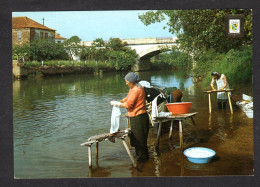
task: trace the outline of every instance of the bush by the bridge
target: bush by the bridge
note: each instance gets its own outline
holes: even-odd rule
[[[173,49],[173,51],[162,53],[152,58],[151,63],[152,61],[152,67],[156,67],[155,68],[159,67],[163,68],[179,69],[186,71],[187,71],[191,70],[192,66],[192,57],[188,54],[183,52],[177,51]]]
[[[126,47],[126,44],[122,42],[119,38],[110,38],[108,42],[106,44],[102,38],[97,38],[99,39],[94,40],[92,44],[92,46],[83,48],[81,54],[80,59],[83,60],[89,60],[106,61],[114,66],[116,70],[126,70],[130,68],[132,64],[134,64],[137,56],[136,52],[128,47]]]

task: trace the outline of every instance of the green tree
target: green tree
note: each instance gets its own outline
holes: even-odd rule
[[[17,60],[21,60],[21,59],[23,60],[26,56],[28,57],[30,53],[30,47],[29,43],[25,43],[22,45],[14,45],[12,49],[13,57],[13,59]]]
[[[157,56],[157,57],[153,59],[153,63],[165,63],[172,67],[175,67],[182,70],[190,70],[192,67],[192,60],[191,56],[186,53],[181,52],[176,50],[172,50],[172,51],[166,53],[162,53]]]
[[[104,47],[105,46],[105,42],[102,38],[98,38],[94,40],[91,45],[95,47]]]
[[[117,51],[121,50],[125,50],[125,47],[126,43],[123,43],[122,40],[121,40],[118,38],[110,38],[106,45],[106,47],[112,50]]]
[[[135,51],[136,50],[132,50],[129,48],[125,48],[125,50],[118,51],[114,50],[107,51],[106,55],[108,56],[109,60],[113,65],[116,69],[117,70],[126,70],[130,68],[135,62],[137,55]]]
[[[63,44],[70,56],[71,60],[73,60],[73,56],[79,56],[81,52],[81,48],[80,43],[81,39],[77,36],[73,36],[63,42]]]
[[[139,15],[139,19],[146,25],[148,25],[156,22],[160,22],[165,20],[168,16],[169,20],[167,24],[170,32],[178,37],[177,43],[179,43],[179,48],[186,51],[187,53],[194,54],[198,51],[206,51],[213,47],[217,52],[226,52],[232,49],[239,49],[243,45],[252,44],[252,9],[208,9],[206,10],[167,10],[149,11],[144,14]],[[227,14],[243,14],[245,17],[244,31],[245,35],[243,38],[230,38],[225,36],[225,29],[224,16]]]
[[[30,43],[26,43],[18,46],[13,46],[13,54],[18,54],[18,56],[21,56],[21,54],[28,57],[31,61],[53,60],[57,59],[64,60],[68,59],[68,55],[65,50],[62,44],[55,43],[54,39],[43,39],[39,40],[35,40]]]

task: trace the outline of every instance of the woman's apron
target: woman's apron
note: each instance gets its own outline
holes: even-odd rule
[[[228,97],[226,92],[218,92],[217,95],[218,102],[223,102],[227,101]],[[216,79],[217,88],[218,90],[222,88],[224,85],[224,81],[222,79],[224,75],[222,73],[221,76],[218,80]],[[227,86],[223,89],[227,90],[225,89],[230,89],[228,82],[227,81]],[[231,92],[229,92],[227,93],[230,94],[231,97]]]

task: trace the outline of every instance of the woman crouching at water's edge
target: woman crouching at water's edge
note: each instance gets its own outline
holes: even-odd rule
[[[125,76],[125,80],[126,84],[130,89],[128,94],[125,98],[120,101],[120,106],[126,108],[128,112],[128,115],[130,119],[131,134],[129,135],[130,139],[130,142],[131,146],[135,147],[136,157],[137,161],[145,161],[149,160],[149,156],[147,144],[147,141],[149,129],[149,120],[148,116],[146,112],[146,103],[145,92],[142,86],[138,83],[140,79],[138,75],[132,72],[130,72]],[[111,105],[118,105],[117,102],[111,102]]]

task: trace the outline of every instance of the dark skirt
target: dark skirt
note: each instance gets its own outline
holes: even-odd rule
[[[137,159],[146,159],[148,158],[148,154],[147,141],[149,130],[149,118],[146,112],[145,114],[141,114],[135,117],[130,117],[130,125],[131,129],[130,142],[131,146],[135,147],[136,151]]]

